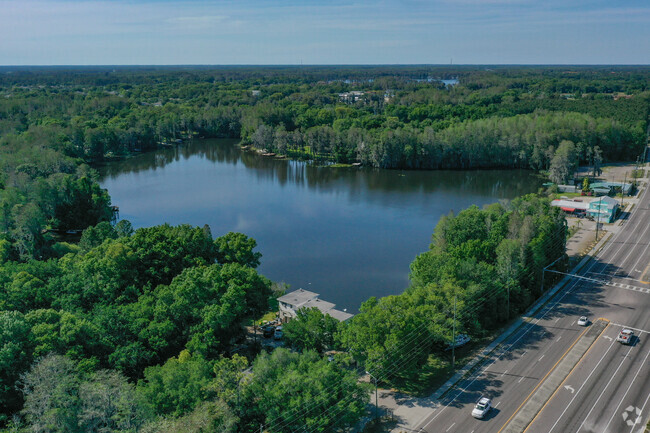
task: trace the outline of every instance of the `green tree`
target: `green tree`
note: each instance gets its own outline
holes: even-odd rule
[[[262,255],[261,253],[253,251],[257,245],[256,240],[240,233],[230,232],[225,235],[217,238],[214,241],[217,248],[217,261],[222,264],[229,263],[236,263],[253,268],[259,266]]]
[[[118,233],[108,221],[103,221],[94,226],[90,226],[83,231],[79,244],[82,251],[86,252],[95,247],[101,245],[105,239],[115,239],[118,237]]]
[[[144,373],[144,378],[138,384],[137,389],[142,398],[149,403],[150,407],[156,414],[181,416],[190,412],[202,401],[207,400],[209,393],[209,385],[213,375],[212,370],[209,363],[199,356],[192,356],[184,350],[177,358],[171,358],[161,366],[153,366],[146,369]]]
[[[295,318],[290,321],[283,327],[284,337],[287,343],[298,350],[314,350],[321,353],[330,348],[334,345],[334,337],[337,329],[338,321],[329,315],[322,313],[317,307],[298,309]]]
[[[263,353],[257,357],[253,364],[252,378],[247,383],[244,389],[245,412],[242,416],[244,423],[243,428],[253,430],[263,423],[272,432],[290,432],[305,428],[311,431],[322,432],[330,431],[337,427],[348,427],[354,425],[365,412],[365,407],[369,399],[369,390],[358,382],[355,373],[340,366],[336,363],[323,360],[316,352],[308,351],[301,354],[280,348],[269,354]]]
[[[37,433],[67,433],[79,431],[77,416],[80,403],[78,393],[80,380],[73,362],[67,358],[59,355],[48,355],[36,363],[22,378],[22,390],[25,402],[22,412],[29,427],[30,431]]]
[[[30,327],[22,314],[15,311],[0,311],[0,426],[5,422],[9,415],[19,410],[22,405],[22,399],[20,394],[16,392],[16,385],[20,375],[28,369],[31,362],[33,348],[30,333]]]
[[[576,147],[573,142],[564,139],[559,145],[552,160],[549,170],[549,178],[554,182],[560,184],[566,183],[572,176],[575,170],[577,159]]]

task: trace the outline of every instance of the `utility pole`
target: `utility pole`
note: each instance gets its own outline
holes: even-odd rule
[[[454,316],[452,326],[452,371],[455,370],[455,345],[456,347],[455,340],[455,333],[456,313],[456,296],[454,296]]]
[[[510,303],[510,288],[508,283],[507,288],[507,320],[509,321]]]
[[[624,205],[624,192],[626,183],[627,175],[627,170],[625,173],[624,181],[623,185],[621,189],[621,206],[623,209]]]
[[[599,201],[597,218],[596,233],[596,242],[598,242],[598,241],[599,221],[601,209],[602,199],[602,195]]]
[[[366,375],[367,374],[374,380],[375,384],[375,418],[377,421],[378,417],[378,391],[377,378],[372,375],[369,371],[366,371]]]

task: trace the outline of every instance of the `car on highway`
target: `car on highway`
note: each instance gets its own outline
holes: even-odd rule
[[[477,402],[472,412],[472,416],[475,418],[480,419],[484,418],[486,414],[490,411],[491,407],[491,400],[486,397],[481,397]]]
[[[632,330],[630,329],[622,329],[616,339],[616,341],[617,341],[623,344],[630,345],[634,334]]]
[[[589,322],[588,318],[586,316],[582,316],[578,319],[577,324],[580,326],[587,326]]]

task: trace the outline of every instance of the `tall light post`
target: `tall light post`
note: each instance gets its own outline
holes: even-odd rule
[[[455,334],[456,314],[456,296],[454,296],[454,316],[452,324],[452,371],[456,370],[455,369],[455,354],[456,338]]]
[[[366,371],[366,375],[367,374],[374,380],[375,384],[375,419],[378,419],[378,389],[377,382],[378,382],[377,378],[372,375],[369,371]]]
[[[596,231],[596,242],[598,242],[599,223],[600,213],[600,209],[602,201],[602,196],[599,200],[598,208],[597,212]]]

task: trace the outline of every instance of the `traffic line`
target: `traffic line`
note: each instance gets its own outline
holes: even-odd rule
[[[579,389],[575,393],[573,397],[562,413],[557,419],[551,428],[548,433],[551,433],[561,418],[566,412],[587,382],[591,376],[600,364],[615,343],[613,340],[606,352],[603,355],[594,368],[583,382]],[[524,432],[525,433],[535,421],[545,408],[553,399],[559,390],[563,388],[564,383],[566,382],[580,362],[573,367],[573,368],[564,380],[556,390],[548,401],[544,405],[531,422]],[[596,344],[592,344],[592,345],[584,355],[583,354],[583,360],[595,345]],[[607,327],[602,332],[604,333],[606,331]]]
[[[624,328],[629,329],[642,333],[649,333],[650,335],[650,331],[645,330],[617,323],[612,322],[611,324],[615,326],[618,326]]]
[[[620,407],[632,386],[635,382],[641,370],[646,364],[647,359],[650,354],[650,349],[644,358],[643,362],[640,364],[639,368],[633,378],[625,393],[618,404],[613,413],[604,430],[607,431],[607,429],[611,423],[615,415],[617,414]],[[633,348],[631,346],[630,350]]]
[[[524,405],[537,390],[545,380],[560,362],[571,350],[580,339],[587,331],[590,328],[588,328],[583,331],[567,350],[546,374],[538,383],[531,392],[514,412],[506,422],[497,433],[501,433]]]
[[[549,400],[552,395],[580,361],[607,327],[609,325],[609,321],[599,319],[594,325],[585,329],[576,339],[546,374],[537,384],[531,392],[508,419],[498,432],[520,432],[524,431]],[[550,375],[557,370],[558,375]],[[567,357],[571,352],[571,355],[567,360]],[[566,358],[568,363],[564,363]],[[562,366],[558,368],[561,362]]]

